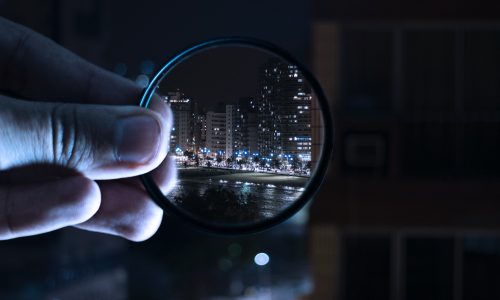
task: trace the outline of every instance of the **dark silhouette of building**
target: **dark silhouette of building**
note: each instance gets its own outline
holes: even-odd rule
[[[317,1],[319,16],[313,26],[314,68],[330,100],[335,113],[336,148],[326,181],[311,209],[311,250],[316,289],[309,299],[491,299],[499,297],[500,210],[498,178],[500,174],[499,137],[500,61],[497,54],[500,47],[500,32],[498,22],[477,21],[477,17],[492,13],[472,3],[446,1],[405,3],[360,1],[362,8],[340,1]]]
[[[193,141],[195,146],[195,151],[199,151],[204,148],[206,148],[206,140],[207,130],[206,117],[206,113],[202,112],[197,109],[194,111],[196,111],[194,117],[195,118],[194,123],[194,127],[193,131],[194,131]]]

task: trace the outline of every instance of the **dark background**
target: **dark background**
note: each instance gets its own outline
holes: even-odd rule
[[[326,183],[309,209],[301,212],[296,218],[265,233],[236,238],[210,235],[196,231],[168,216],[158,234],[145,243],[131,243],[112,237],[69,229],[42,236],[2,242],[0,249],[2,254],[0,296],[6,299],[101,299],[456,299],[497,299],[500,295],[500,60],[500,7],[495,1],[369,1],[365,0],[347,1],[149,1],[0,1],[2,15],[39,31],[91,61],[134,80],[146,70],[140,66],[153,64],[155,69],[170,55],[201,39],[226,35],[244,35],[266,39],[287,49],[309,66],[322,83],[333,108],[336,126],[336,146]],[[257,267],[252,258],[259,252],[267,252],[272,259],[267,266]]]
[[[259,93],[259,85],[261,77],[261,69],[274,56],[264,51],[253,48],[238,46],[226,46],[207,50],[197,54],[182,62],[172,69],[159,85],[158,93],[165,95],[169,92],[178,90],[196,102],[199,108],[205,111],[216,109],[217,104],[222,104],[225,111],[225,104],[236,104],[242,98],[246,98],[250,97],[255,99]]]

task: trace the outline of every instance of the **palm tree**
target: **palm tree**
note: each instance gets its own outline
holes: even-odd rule
[[[280,169],[280,168],[282,164],[282,162],[280,158],[273,158],[271,164],[271,166],[275,169]]]
[[[218,155],[216,158],[218,168],[219,166],[220,168],[220,164],[223,160],[222,156]]]

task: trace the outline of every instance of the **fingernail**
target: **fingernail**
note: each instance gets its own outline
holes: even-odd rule
[[[124,118],[118,120],[116,138],[116,156],[118,161],[132,163],[145,163],[149,161],[157,154],[160,142],[161,127],[158,121],[152,117],[147,115],[137,115]]]

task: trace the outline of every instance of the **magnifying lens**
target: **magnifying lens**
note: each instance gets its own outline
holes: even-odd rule
[[[177,166],[178,180],[174,189],[168,193],[163,193],[150,174],[141,175],[141,180],[152,199],[163,209],[198,227],[212,232],[241,234],[260,231],[271,227],[289,218],[311,200],[321,185],[332,153],[333,143],[333,125],[326,98],[318,82],[304,66],[284,50],[268,42],[247,38],[221,38],[198,44],[173,57],[160,69],[145,89],[139,106],[147,108],[154,93],[158,94],[172,108],[174,119],[170,140],[169,155],[174,156]]]

